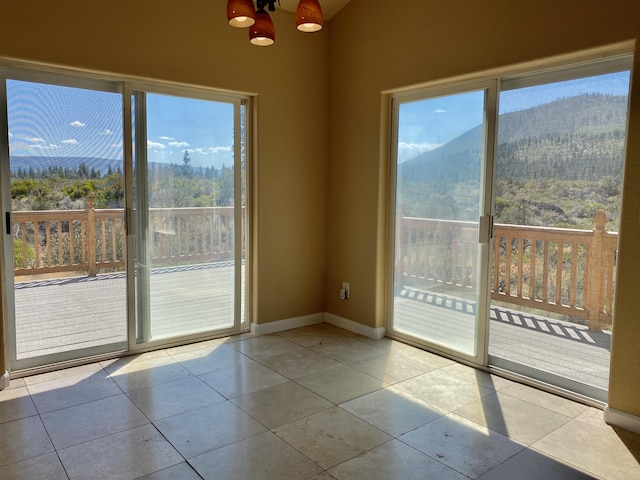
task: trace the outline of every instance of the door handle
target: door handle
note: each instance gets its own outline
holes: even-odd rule
[[[479,230],[478,235],[479,239],[479,243],[484,244],[489,244],[493,236],[493,215],[482,215],[479,220]]]
[[[11,212],[7,211],[8,212],[5,212],[6,232],[7,236],[11,234],[12,227],[11,229]]]

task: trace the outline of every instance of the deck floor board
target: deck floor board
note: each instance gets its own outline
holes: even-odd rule
[[[126,281],[123,275],[112,274],[90,278],[84,277],[38,282],[25,282],[16,285],[16,343],[18,359],[96,346],[126,342],[127,331],[126,312]],[[556,374],[600,388],[607,389],[610,357],[610,334],[589,332],[586,327],[494,306],[491,311],[489,354]],[[233,286],[234,270],[231,265],[212,268],[168,270],[150,275],[152,332],[154,338],[170,336],[177,332],[187,333],[231,327],[233,323],[234,291]],[[405,292],[394,299],[394,324],[396,329],[435,340],[468,347],[475,331],[473,303],[420,292]]]

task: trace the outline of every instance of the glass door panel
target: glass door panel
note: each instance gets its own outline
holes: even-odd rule
[[[496,168],[496,196],[489,352],[489,363],[604,401],[608,386],[617,241],[620,216],[629,88],[630,62],[616,60],[583,66],[590,75],[581,76],[582,70],[574,69],[511,79],[503,82],[501,87]],[[620,71],[592,74],[612,67],[612,62]]]
[[[123,158],[122,139],[122,96],[117,85],[93,82],[73,82],[82,86],[63,86],[68,80],[57,77],[53,83],[31,81],[33,75],[26,74],[25,79],[6,79],[6,92],[10,171],[3,170],[3,189],[11,183],[11,240],[13,247],[13,270],[9,273],[14,289],[13,294],[14,320],[11,324],[12,369],[16,370],[124,349],[127,345],[125,257]]]
[[[397,103],[395,115],[397,120],[395,207],[395,246],[393,302],[393,335],[409,337],[414,342],[423,343],[470,358],[479,356],[478,340],[480,336],[479,320],[482,316],[483,276],[486,272],[486,247],[480,244],[480,219],[487,203],[485,199],[484,175],[486,154],[485,89]],[[484,241],[488,242],[488,229],[483,229]]]
[[[152,93],[138,93],[135,108],[135,126],[137,139],[135,164],[136,186],[136,243],[137,338],[139,343],[213,331],[239,331],[242,311],[242,268],[244,251],[243,226],[244,215],[242,192],[241,131],[240,102],[224,102]]]

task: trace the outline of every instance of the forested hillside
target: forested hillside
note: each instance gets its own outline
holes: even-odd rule
[[[588,94],[563,99],[525,110],[500,115],[496,170],[496,222],[593,229],[593,217],[598,208],[604,209],[610,221],[606,228],[617,231],[619,219],[620,190],[623,172],[627,97],[599,94]],[[439,148],[421,155],[400,165],[397,171],[401,184],[398,201],[404,215],[425,217],[470,220],[477,218],[477,201],[480,170],[480,150],[482,127],[478,126]]]
[[[93,198],[95,208],[124,208],[124,181],[121,162],[96,158],[13,157],[11,185],[12,209],[18,211],[61,209],[85,209],[87,196]],[[148,184],[149,206],[166,208],[181,207],[229,206],[233,203],[234,188],[233,168],[195,167],[190,165],[189,151],[182,153],[182,161],[174,163],[148,163]]]

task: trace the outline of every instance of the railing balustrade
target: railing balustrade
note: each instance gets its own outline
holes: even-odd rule
[[[125,267],[125,251],[124,209],[94,209],[90,200],[85,210],[17,211],[12,214],[14,249],[14,276],[39,275],[66,272],[85,272],[89,276]],[[149,243],[151,258],[155,266],[230,260],[234,259],[234,207],[196,207],[192,208],[149,208]],[[241,215],[244,220],[244,207]],[[245,230],[243,225],[242,236]]]
[[[598,331],[611,324],[617,249],[617,233],[605,231],[606,215],[600,210],[594,219],[595,227],[593,231],[498,224],[494,225],[492,288],[491,296],[493,300],[560,314],[585,321],[591,330]],[[396,283],[398,287],[409,285],[425,288],[440,287],[444,289],[461,291],[474,287],[477,281],[477,223],[403,217],[399,223],[397,248]]]
[[[603,230],[607,218],[601,210],[595,217],[594,231],[494,224],[492,300],[561,314],[586,321],[593,331],[611,324],[616,263],[617,233]],[[110,271],[124,267],[124,209],[95,209],[90,202],[85,210],[28,211],[14,212],[12,216],[14,240],[14,275],[19,276],[71,272],[85,272],[89,276],[95,276],[98,271]],[[424,288],[439,286],[461,290],[475,288],[477,281],[477,223],[403,217],[398,227],[396,286],[413,285]],[[234,238],[234,207],[190,207],[186,208],[149,208],[150,242],[151,259],[156,266],[182,263],[233,260]]]

